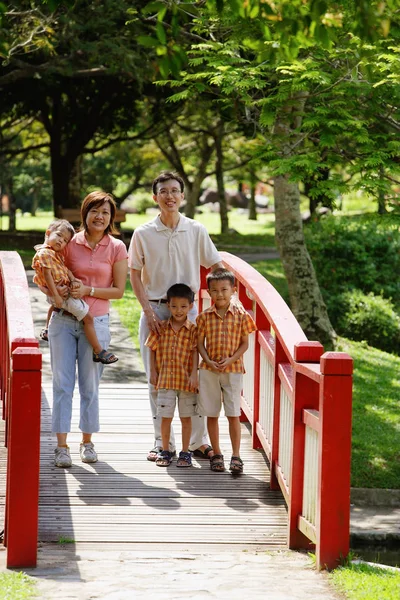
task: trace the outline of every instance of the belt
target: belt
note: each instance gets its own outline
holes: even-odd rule
[[[54,307],[54,312],[61,313],[61,315],[68,316],[73,318],[76,319],[76,316],[71,313],[68,311],[61,308]]]
[[[168,302],[167,299],[158,299],[152,300],[154,299],[149,299],[149,302],[158,303],[158,304],[161,303],[166,303]]]

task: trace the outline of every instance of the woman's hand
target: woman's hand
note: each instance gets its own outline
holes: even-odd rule
[[[76,281],[78,285],[74,286],[70,293],[73,298],[83,298],[83,297],[88,295],[90,291],[91,287],[84,285],[81,281],[77,280]]]

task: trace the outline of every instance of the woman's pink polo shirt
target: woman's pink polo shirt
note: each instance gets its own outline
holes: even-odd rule
[[[82,281],[84,285],[96,288],[107,288],[112,286],[113,280],[113,267],[115,263],[128,258],[125,244],[121,241],[109,235],[105,235],[93,250],[87,242],[83,231],[76,234],[66,247],[64,253],[66,266],[70,269],[74,276]],[[111,301],[88,296],[82,298],[89,304],[90,313],[94,316],[101,316],[109,313],[110,305]]]

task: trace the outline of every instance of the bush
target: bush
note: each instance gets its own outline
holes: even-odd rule
[[[353,290],[340,295],[337,299],[336,316],[334,326],[339,334],[347,337],[356,341],[365,341],[370,345],[385,351],[400,354],[400,317],[394,309],[393,303],[389,300],[372,294],[365,295],[361,290]]]
[[[328,308],[332,308],[332,296],[337,296],[351,289],[358,289],[367,294],[371,292],[376,295],[391,298],[396,308],[400,310],[400,219],[390,215],[372,215],[365,217],[343,217],[331,216],[305,227],[306,241],[317,275],[321,290]]]
[[[128,209],[132,209],[138,214],[145,214],[147,209],[148,208],[152,208],[156,207],[156,203],[154,201],[151,194],[147,192],[135,192],[133,196],[128,200],[130,201],[125,201],[126,205]]]

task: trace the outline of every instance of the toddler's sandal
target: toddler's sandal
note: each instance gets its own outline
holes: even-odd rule
[[[48,341],[48,328],[44,328],[40,331],[39,338],[45,341]]]
[[[112,364],[118,361],[118,359],[115,355],[108,351],[104,349],[102,349],[98,354],[94,353],[93,354],[93,361],[95,362],[99,362],[106,365]]]
[[[243,473],[243,462],[240,457],[236,456],[232,456],[231,458],[230,465],[230,470],[233,475],[235,475]]]

